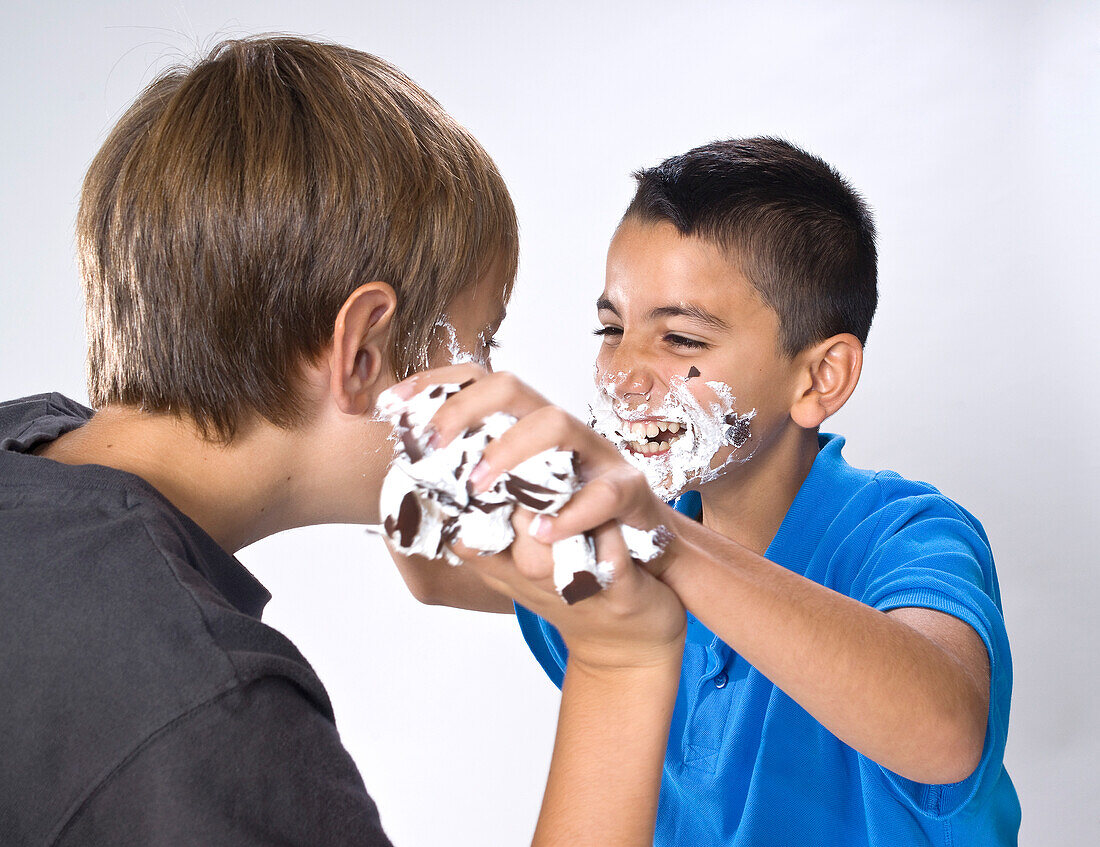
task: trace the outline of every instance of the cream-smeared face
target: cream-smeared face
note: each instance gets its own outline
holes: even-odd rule
[[[688,488],[699,488],[736,472],[742,463],[765,450],[789,421],[789,411],[795,397],[796,364],[780,352],[778,318],[726,254],[713,245],[693,237],[682,237],[671,222],[645,223],[627,219],[619,228],[608,251],[606,286],[597,304],[602,342],[596,363],[596,398],[592,407],[595,429],[618,446],[628,460],[644,472],[656,494],[669,499]]]
[[[506,314],[505,292],[507,284],[503,270],[504,262],[498,258],[483,277],[464,291],[448,304],[444,318],[437,325],[437,345],[430,363],[433,368],[463,362],[476,362],[491,370],[491,354],[496,345],[494,338]]]

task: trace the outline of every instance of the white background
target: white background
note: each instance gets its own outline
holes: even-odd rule
[[[0,398],[57,389],[84,401],[82,318],[71,233],[81,176],[115,118],[157,70],[226,36],[276,30],[316,35],[379,54],[409,72],[484,142],[513,191],[522,227],[522,269],[496,365],[516,371],[573,411],[583,411],[591,371],[594,300],[600,291],[606,242],[631,193],[630,171],[715,138],[765,133],[786,136],[835,164],[871,200],[880,232],[881,303],[859,392],[828,428],[848,435],[848,461],[931,481],[979,516],[994,543],[1017,679],[1006,760],[1023,804],[1022,844],[1095,844],[1100,738],[1094,607],[1100,587],[1094,530],[1098,509],[1096,346],[1100,167],[1100,6],[1083,2],[581,3],[375,2],[371,0],[20,3],[4,0],[0,79]],[[408,596],[381,548],[357,527],[320,527],[281,534],[242,551],[241,558],[275,594],[267,619],[297,642],[330,689],[343,735],[397,845],[524,844],[535,819],[551,745],[558,695],[527,653],[513,620],[420,606]]]

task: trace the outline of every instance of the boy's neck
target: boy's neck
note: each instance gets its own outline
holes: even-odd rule
[[[224,549],[232,554],[251,543],[285,529],[317,523],[370,521],[369,509],[342,506],[336,499],[342,483],[328,474],[342,472],[324,456],[323,441],[314,431],[290,432],[264,422],[253,424],[228,447],[205,441],[192,424],[167,414],[151,414],[120,407],[105,407],[86,424],[37,450],[38,455],[68,464],[98,464],[129,472],[145,480],[202,528]],[[369,491],[371,474],[355,473],[347,482]]]
[[[797,494],[808,475],[819,450],[817,430],[806,430],[791,424],[773,444],[765,445],[743,464],[702,489],[702,524],[763,556],[770,545]]]

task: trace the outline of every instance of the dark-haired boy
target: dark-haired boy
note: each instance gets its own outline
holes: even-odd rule
[[[433,421],[442,442],[492,409],[507,408],[522,420],[488,450],[477,478],[486,486],[502,471],[549,445],[579,450],[592,480],[556,519],[536,519],[531,528],[546,543],[615,519],[643,529],[666,524],[677,538],[653,570],[678,593],[689,613],[687,644],[665,767],[655,843],[725,845],[1014,845],[1019,823],[1019,801],[1002,763],[1011,688],[1010,658],[989,544],[978,520],[927,484],[851,468],[841,457],[843,438],[817,432],[855,390],[876,299],[875,233],[867,207],[826,163],[781,140],[759,138],[708,144],[638,174],[639,188],[610,245],[605,288],[597,303],[603,341],[597,361],[597,425],[618,450],[507,374],[479,375],[469,366],[413,379],[480,377],[477,383],[444,406]],[[551,624],[517,606],[524,637],[551,678],[559,683],[568,652]]]
[[[380,484],[392,454],[391,429],[372,414],[378,394],[414,369],[450,360],[436,335],[444,318],[464,351],[480,355],[502,318],[517,260],[516,220],[505,185],[488,154],[430,96],[393,66],[357,50],[288,36],[225,42],[192,67],[170,70],[144,90],[108,137],[85,179],[77,228],[86,304],[89,388],[95,411],[54,393],[0,404],[0,840],[4,845],[258,845],[388,846],[377,810],[337,733],[330,701],[314,670],[286,638],[259,620],[269,595],[232,553],[281,529],[328,522],[377,523]],[[639,844],[652,834],[662,754],[679,667],[685,615],[673,592],[620,553],[617,585],[575,611],[536,591],[524,596],[561,626],[573,649],[554,756],[534,843],[576,845],[579,832],[608,832],[608,843]],[[483,560],[505,591],[527,587],[507,561]],[[600,727],[586,718],[594,709],[619,717]]]

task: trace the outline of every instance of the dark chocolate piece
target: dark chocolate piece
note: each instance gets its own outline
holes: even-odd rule
[[[663,552],[675,537],[672,531],[663,525],[659,525],[653,530],[654,538],[654,544]]]
[[[399,419],[399,428],[401,441],[410,462],[414,463],[420,460],[424,455],[423,451],[412,434],[412,429],[407,412],[402,412]]]
[[[696,366],[691,366],[687,374],[687,379],[695,378],[696,377],[700,377],[701,373]]]
[[[405,494],[401,503],[395,527],[399,535],[398,545],[403,548],[407,548],[411,546],[415,538],[420,525],[421,519],[420,507],[414,492],[410,491]],[[390,524],[387,520],[387,529]]]
[[[588,571],[581,571],[575,573],[572,581],[562,591],[562,597],[570,606],[598,593],[602,588],[595,575]]]
[[[541,494],[556,494],[553,490],[527,481],[517,477],[509,477],[505,483],[505,490],[524,506],[536,511],[547,508],[552,503],[552,499],[540,499],[532,495]]]
[[[439,397],[443,394],[444,389],[442,385],[439,385],[432,389],[432,390],[429,394],[429,399],[435,399]]]
[[[750,436],[750,427],[751,415],[739,415],[736,413],[732,412],[725,416],[724,421],[728,426],[723,438],[727,444],[736,448],[739,448],[744,445]]]
[[[487,514],[505,507],[508,504],[503,502],[491,503],[485,503],[478,499],[471,499],[469,505],[469,506]]]

